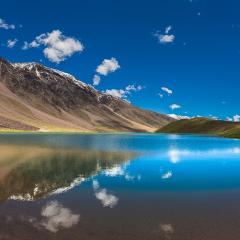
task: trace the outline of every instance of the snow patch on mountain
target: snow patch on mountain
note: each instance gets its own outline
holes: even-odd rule
[[[36,75],[40,78],[41,78],[41,68],[45,69],[51,72],[56,73],[61,76],[65,78],[71,79],[75,84],[81,87],[90,87],[90,85],[88,85],[77,79],[73,76],[70,74],[66,73],[62,71],[56,70],[58,69],[50,68],[46,67],[38,63],[34,62],[29,62],[27,63],[14,63],[11,65],[15,68],[23,69],[31,71],[35,70]]]

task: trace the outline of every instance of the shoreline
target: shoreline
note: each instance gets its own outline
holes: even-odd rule
[[[105,134],[117,134],[121,135],[132,134],[154,134],[154,132],[113,132],[106,132],[88,131],[84,132],[86,131],[30,131],[18,130],[14,130],[4,131],[0,130],[0,135],[3,134],[18,134],[16,133],[23,134],[58,134],[67,134],[71,135],[78,134],[87,135],[91,135],[100,134],[98,135]]]
[[[201,134],[195,133],[197,134],[191,133],[178,133],[150,132],[110,132],[109,130],[109,132],[85,131],[34,131],[16,130],[0,130],[0,136],[6,134],[28,134],[45,135],[45,134],[66,135],[109,135],[113,134],[118,135],[129,135],[134,134],[138,135],[142,134],[153,135],[162,135],[160,134],[167,135],[172,135],[187,136],[185,135],[192,136],[210,137],[213,138],[223,138],[227,139],[240,140],[240,137],[229,137],[221,135],[207,134]]]

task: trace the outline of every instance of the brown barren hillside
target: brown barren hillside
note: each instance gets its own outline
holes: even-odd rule
[[[37,63],[10,63],[0,57],[0,129],[5,130],[26,130],[49,131],[97,131],[101,132],[108,131],[115,131],[124,132],[128,131],[145,132],[152,132],[174,120],[165,115],[150,111],[140,109],[121,99],[98,91],[91,86],[80,81],[71,75],[54,69],[49,68]]]

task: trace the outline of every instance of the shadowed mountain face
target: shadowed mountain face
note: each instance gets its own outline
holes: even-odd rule
[[[45,131],[128,131],[147,131],[151,132],[164,125],[172,121],[170,117],[150,111],[140,109],[125,101],[107,94],[102,93],[90,86],[76,79],[69,74],[45,67],[45,66],[35,63],[12,64],[0,58],[0,129],[38,130]]]
[[[101,171],[113,168],[121,164],[130,160],[136,155],[135,153],[123,152],[115,152],[93,151],[81,150],[50,148],[33,146],[1,145],[0,148],[1,153],[0,160],[0,202],[4,202],[8,199],[15,199],[29,201],[40,199],[52,194],[66,191],[78,185],[83,181],[90,177],[95,175]]]
[[[218,135],[224,137],[236,138],[240,138],[240,123],[234,122],[225,121],[209,119],[205,118],[192,118],[194,119],[189,119],[181,120],[171,123],[159,129],[157,132],[164,133],[182,133],[203,134],[209,134]]]

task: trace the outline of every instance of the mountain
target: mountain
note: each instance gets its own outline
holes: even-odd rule
[[[181,133],[202,134],[207,134],[218,135],[223,137],[236,138],[240,138],[240,123],[234,122],[224,121],[205,118],[194,118],[192,119],[186,119],[173,122],[157,130],[157,132],[162,133]]]
[[[49,68],[37,63],[11,63],[0,57],[0,129],[5,130],[9,129],[24,130],[49,131],[123,131],[152,132],[173,120],[171,117],[154,112],[140,109],[121,99],[98,91],[93,87],[82,82],[71,75],[54,69]]]

